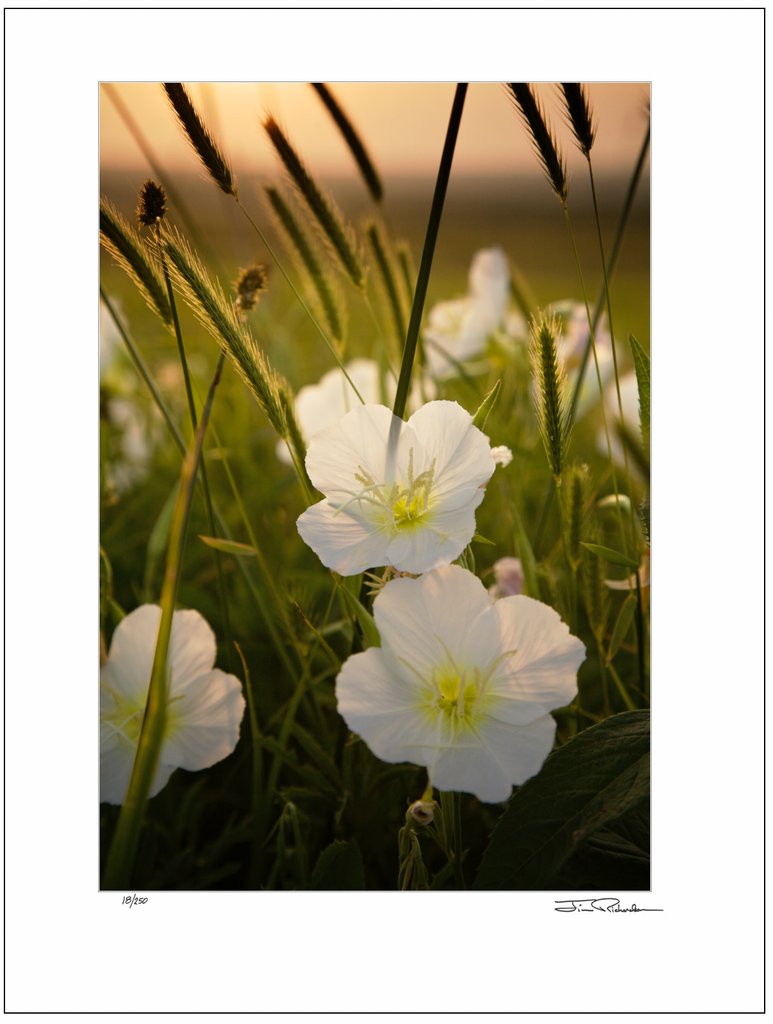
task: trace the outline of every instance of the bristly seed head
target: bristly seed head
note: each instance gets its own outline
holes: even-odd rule
[[[586,158],[590,159],[590,152],[595,140],[596,126],[593,122],[593,115],[588,97],[582,85],[578,83],[560,83],[569,123],[575,136],[579,148]]]
[[[154,226],[163,219],[167,211],[165,190],[149,178],[144,182],[139,191],[138,198],[138,204],[136,214],[138,223],[148,227]]]
[[[266,271],[264,266],[255,264],[245,269],[241,267],[234,287],[237,294],[236,307],[238,311],[243,313],[253,309],[259,300],[259,292],[265,290],[266,284]]]
[[[556,195],[565,207],[568,195],[568,184],[566,166],[550,127],[537,100],[528,83],[507,83],[515,100],[521,116],[529,130],[535,148],[546,175]]]
[[[556,482],[559,487],[570,435],[570,425],[565,397],[566,387],[566,374],[557,354],[559,331],[555,317],[547,318],[541,313],[539,321],[533,318],[531,327],[532,341],[530,352],[534,377],[535,404],[541,433],[549,464]]]

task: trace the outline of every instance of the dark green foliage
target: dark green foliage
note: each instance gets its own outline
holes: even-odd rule
[[[554,887],[557,875],[590,838],[609,826],[634,808],[647,807],[649,800],[649,756],[650,740],[649,711],[635,711],[616,715],[582,732],[550,755],[539,774],[521,787],[511,800],[493,834],[474,885],[475,889],[549,889]]]
[[[335,841],[322,852],[313,871],[309,888],[313,890],[365,890],[365,885],[362,858],[355,840],[347,843]]]

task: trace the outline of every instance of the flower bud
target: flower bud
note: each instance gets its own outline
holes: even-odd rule
[[[416,800],[410,807],[406,820],[421,826],[426,826],[432,823],[437,805],[434,800]]]

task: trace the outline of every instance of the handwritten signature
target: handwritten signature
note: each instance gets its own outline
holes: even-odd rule
[[[635,903],[630,907],[621,907],[619,899],[608,897],[591,899],[554,901],[557,905],[554,909],[560,912],[572,912],[576,911],[587,912],[599,911],[616,913],[663,912],[663,908],[648,908],[638,907]]]

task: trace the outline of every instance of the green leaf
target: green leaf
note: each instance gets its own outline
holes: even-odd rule
[[[312,766],[307,764],[300,764],[293,750],[283,750],[279,742],[269,736],[263,736],[260,741],[262,747],[271,753],[279,756],[287,766],[313,787],[324,793],[329,793],[339,798],[340,794],[336,787],[320,772]]]
[[[483,431],[487,419],[499,395],[501,388],[501,380],[498,380],[492,390],[488,393],[480,406],[474,415],[472,421],[472,425]]]
[[[588,841],[568,862],[556,880],[556,888],[591,890],[645,890],[650,888],[650,841],[649,808],[644,804],[627,813],[608,826],[595,833]]]
[[[618,650],[630,627],[635,611],[637,602],[634,594],[630,592],[620,610],[614,629],[606,661],[607,666],[611,662]]]
[[[199,539],[209,546],[225,553],[230,554],[244,556],[256,556],[257,552],[252,546],[245,544],[229,540],[199,535]]]
[[[632,350],[638,387],[640,412],[640,422],[642,439],[646,450],[649,451],[650,443],[650,359],[633,335],[629,333],[629,340]]]
[[[491,541],[476,532],[471,541],[475,542],[493,546],[496,546],[495,542]]]
[[[292,728],[293,734],[300,745],[304,750],[315,762],[317,766],[336,788],[342,790],[343,784],[339,770],[335,763],[314,737],[305,730],[296,721]]]
[[[620,553],[601,545],[585,542],[579,542],[586,548],[598,556],[614,564],[634,569],[639,569],[639,563],[626,555]]]
[[[310,890],[364,890],[365,886],[362,859],[356,841],[352,840],[350,843],[335,841],[322,852],[314,868],[310,884]]]
[[[380,647],[381,643],[379,634],[372,616],[363,606],[355,595],[351,593],[346,584],[342,582],[342,577],[334,575],[337,584],[347,606],[352,614],[356,616],[366,642],[369,647]]]
[[[528,595],[536,599],[540,597],[540,588],[537,562],[517,508],[514,502],[510,505],[513,521],[515,539],[524,574],[525,590]]]
[[[493,833],[473,888],[526,890],[549,889],[566,863],[594,834],[635,807],[647,804],[649,797],[649,758],[650,732],[648,711],[632,711],[614,716],[582,732],[550,755],[539,774],[525,783],[513,797]]]

